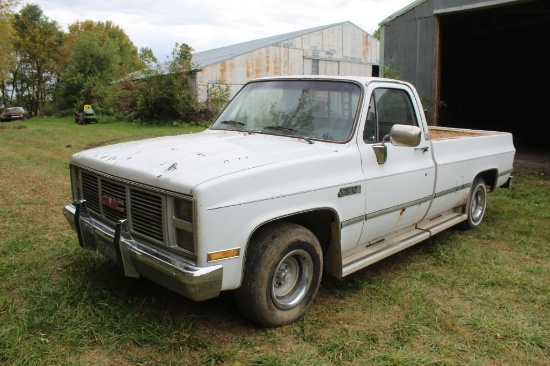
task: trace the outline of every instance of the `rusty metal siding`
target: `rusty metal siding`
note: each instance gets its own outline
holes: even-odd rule
[[[349,62],[341,62],[340,65],[340,75],[372,75],[372,65],[366,65],[357,63]]]
[[[298,75],[318,74],[368,76],[372,76],[372,64],[379,64],[379,41],[348,21],[334,26],[279,42],[205,67],[197,72],[196,83],[199,100],[206,101],[208,85],[222,84],[230,86],[231,90],[236,91],[238,85],[244,85],[249,79],[271,76]]]
[[[343,55],[342,41],[346,39],[342,40],[342,36],[343,26],[336,26],[322,31],[323,43],[320,50],[322,50],[326,57],[331,57],[341,59]]]
[[[304,47],[307,43],[307,48],[311,50],[323,50],[323,31],[319,32],[315,32],[304,36],[303,38],[308,40],[304,43]]]
[[[339,69],[340,63],[335,61],[321,61],[321,64],[320,72],[321,74],[330,75],[339,75]],[[324,72],[322,70],[323,70],[324,68]]]
[[[304,75],[312,75],[313,67],[312,63],[312,59],[308,59],[304,58],[303,61],[303,67]]]
[[[288,75],[304,75],[306,74],[303,63],[304,57],[304,49],[289,49],[289,71]]]
[[[289,56],[290,50],[287,48],[285,48],[284,47],[280,49],[280,64],[279,68],[281,76],[282,75],[289,75],[289,65],[290,61],[289,60]]]
[[[344,27],[342,35],[343,59],[348,60],[360,61],[364,61],[372,63],[377,63],[379,59],[369,59],[369,53],[368,51],[370,43],[379,42],[371,36],[366,33],[362,32],[358,32],[351,27]],[[369,37],[372,41],[368,41]]]

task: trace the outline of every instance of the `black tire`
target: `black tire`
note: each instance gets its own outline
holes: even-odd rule
[[[244,274],[241,287],[234,292],[236,304],[243,315],[257,324],[267,327],[278,327],[292,322],[301,317],[312,303],[315,297],[321,281],[323,270],[323,256],[319,242],[315,235],[309,230],[302,226],[290,223],[283,222],[268,225],[258,230],[253,237],[246,254]]]
[[[473,229],[478,227],[481,223],[483,219],[486,210],[487,204],[487,190],[485,182],[482,177],[476,177],[472,185],[467,203],[465,207],[465,211],[469,217],[464,221],[460,225],[462,229]]]

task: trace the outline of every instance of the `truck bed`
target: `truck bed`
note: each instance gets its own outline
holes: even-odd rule
[[[502,134],[504,132],[482,130],[478,130],[458,128],[445,127],[435,126],[430,126],[428,127],[431,139],[434,140],[452,139],[468,137],[483,136],[498,134]]]

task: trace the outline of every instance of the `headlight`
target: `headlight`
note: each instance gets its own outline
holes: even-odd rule
[[[180,248],[184,249],[192,253],[194,253],[194,218],[193,202],[191,200],[179,199],[174,199],[174,224],[176,241],[176,245]]]
[[[176,218],[192,223],[193,221],[193,207],[192,202],[191,200],[175,199],[174,202],[174,214]]]

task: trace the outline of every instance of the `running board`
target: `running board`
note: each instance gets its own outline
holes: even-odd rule
[[[447,215],[431,220],[425,220],[420,223],[413,229],[401,235],[394,237],[387,241],[384,240],[377,244],[368,246],[363,250],[343,258],[342,277],[346,276],[381,260],[385,258],[425,240],[438,233],[467,219],[467,215],[460,213],[454,213],[451,215]]]

